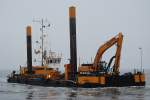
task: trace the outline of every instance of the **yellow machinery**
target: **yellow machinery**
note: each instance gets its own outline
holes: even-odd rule
[[[100,68],[102,66],[98,67],[99,65],[100,60],[101,62],[102,56],[106,50],[107,50],[112,46],[116,44],[117,47],[115,57],[115,62],[113,68],[113,72],[115,73],[119,73],[120,61],[121,52],[122,44],[123,36],[121,32],[119,34],[108,41],[99,48],[97,53],[95,57],[93,67],[95,71],[100,70],[97,68]]]
[[[124,86],[137,85],[141,85],[145,84],[145,76],[144,72],[138,72],[140,71],[133,73],[135,74],[129,73],[121,75],[119,75],[120,60],[121,52],[123,37],[122,33],[120,32],[118,35],[112,38],[101,46],[100,47],[98,50],[94,60],[94,63],[92,64],[82,64],[78,69],[78,83],[79,85],[90,84],[100,85],[103,86],[103,85],[108,86]],[[111,46],[116,45],[117,49],[116,50],[115,56],[113,56],[108,64],[104,61],[100,61],[102,60],[102,57],[105,51],[109,49]],[[112,67],[112,71],[110,67],[112,62],[115,57],[114,65]]]
[[[95,57],[94,62],[93,64],[81,64],[83,65],[79,66],[78,71],[79,75],[78,73],[78,83],[81,84],[90,83],[101,84],[105,84],[105,77],[112,74],[119,74],[120,59],[122,44],[123,36],[121,32],[118,35],[112,38],[101,46],[100,47],[98,50],[98,51]],[[110,64],[108,64],[109,66],[106,67],[105,64],[106,66],[105,62],[101,61],[102,57],[102,56],[106,50],[107,50],[114,45],[116,44],[117,47],[115,56],[112,58],[115,58],[115,61],[113,67],[113,71],[111,72],[109,71]],[[111,61],[112,63],[112,60]]]

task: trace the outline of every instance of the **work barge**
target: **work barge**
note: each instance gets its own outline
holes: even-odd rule
[[[27,36],[27,67],[20,68],[19,73],[18,75],[14,70],[8,77],[7,81],[10,83],[17,83],[35,85],[43,86],[60,87],[83,87],[87,88],[104,87],[115,87],[136,86],[145,86],[145,75],[144,71],[140,71],[134,70],[134,72],[127,72],[122,74],[121,75],[119,70],[120,66],[121,51],[122,47],[123,36],[121,32],[120,32],[115,36],[109,40],[99,47],[99,48],[94,59],[94,62],[90,64],[82,64],[77,67],[77,57],[76,36],[76,14],[75,7],[71,6],[70,8],[69,6],[69,15],[70,35],[70,63],[64,65],[65,69],[65,73],[61,73],[60,71],[53,68],[50,68],[42,62],[42,65],[38,66],[33,66],[32,63],[32,31],[31,26],[27,26],[26,30]],[[102,57],[105,52],[106,51],[114,45],[116,45],[116,52],[114,56],[112,57],[108,63],[106,61],[102,61]],[[113,66],[112,62],[114,62]]]

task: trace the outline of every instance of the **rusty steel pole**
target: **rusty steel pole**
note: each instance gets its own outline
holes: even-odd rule
[[[32,74],[32,30],[31,26],[27,26],[26,31],[27,35],[26,40],[27,38],[27,64],[28,74]]]
[[[70,25],[69,23],[70,27],[70,58],[71,72],[70,79],[74,81],[76,81],[77,69],[77,55],[76,40],[76,14],[75,7],[71,6],[70,8],[69,6],[69,19]]]

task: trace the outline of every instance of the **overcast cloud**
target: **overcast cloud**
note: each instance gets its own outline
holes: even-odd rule
[[[28,24],[33,26],[33,43],[38,37],[39,32],[40,34],[39,28],[39,24],[31,22],[35,19],[47,18],[51,24],[51,28],[47,31],[49,34],[49,42],[50,40],[52,50],[62,53],[64,58],[62,63],[68,63],[67,59],[69,58],[69,31],[68,8],[70,6],[76,6],[77,14],[77,39],[78,59],[80,56],[82,62],[91,62],[91,56],[93,59],[95,55],[99,46],[109,39],[114,36],[119,32],[123,32],[124,36],[121,61],[121,69],[127,69],[140,68],[140,52],[138,48],[141,47],[143,48],[143,68],[150,68],[150,22],[150,0],[0,0],[0,69],[15,69],[19,68],[19,65],[25,65],[26,61],[26,39],[25,28]],[[115,49],[110,49],[104,57],[104,59],[109,58],[113,55]]]

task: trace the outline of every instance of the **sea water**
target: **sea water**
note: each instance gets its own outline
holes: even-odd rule
[[[150,100],[150,70],[148,71],[147,69],[146,74],[146,86],[144,87],[118,87],[100,88],[75,88],[57,87],[51,87],[35,86],[22,84],[14,83],[7,83],[7,74],[11,72],[7,71],[0,71],[0,100]]]

